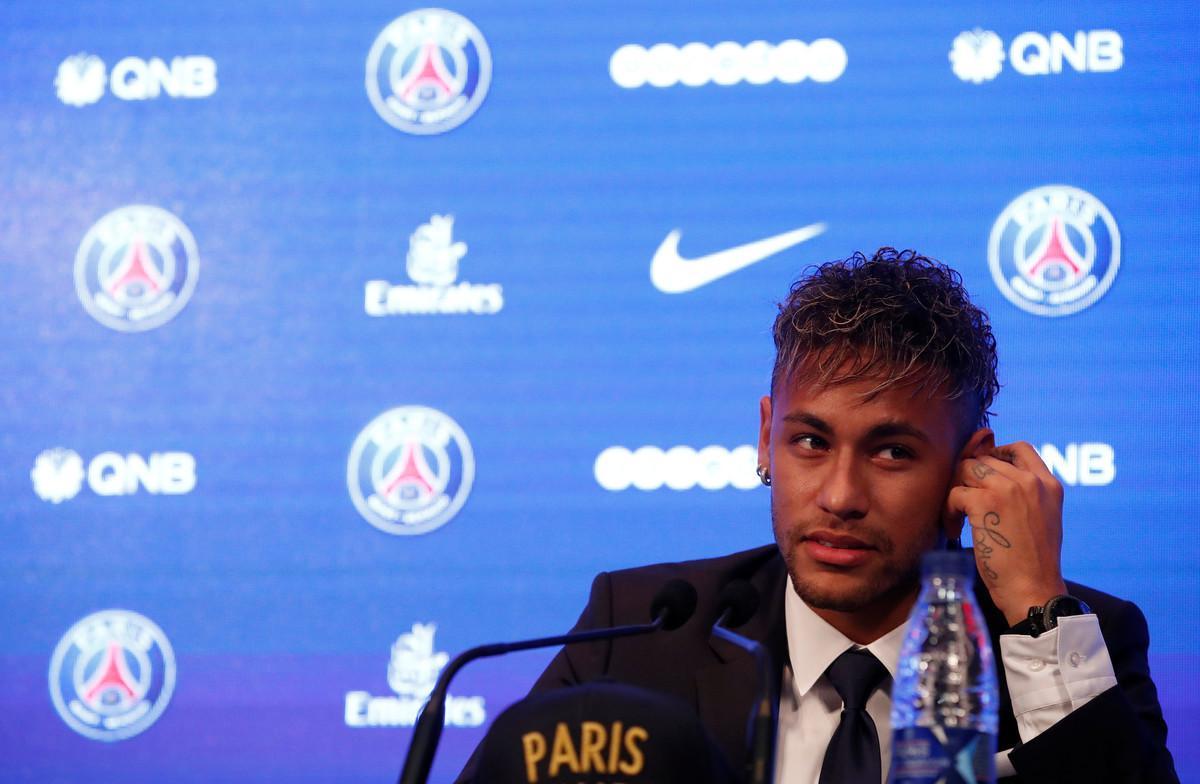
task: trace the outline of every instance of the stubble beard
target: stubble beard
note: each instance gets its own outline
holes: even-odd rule
[[[825,585],[813,575],[802,571],[797,554],[805,533],[788,527],[781,542],[779,521],[772,503],[772,522],[778,544],[796,593],[809,607],[840,612],[858,612],[868,607],[877,606],[882,602],[902,601],[915,591],[920,582],[920,563],[924,549],[898,563],[890,557],[896,552],[893,542],[885,536],[872,536],[868,542],[879,550],[883,568],[868,581],[835,590]],[[936,543],[936,531],[930,539],[930,548]]]

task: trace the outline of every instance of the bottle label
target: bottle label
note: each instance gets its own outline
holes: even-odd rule
[[[994,735],[973,730],[938,727],[911,727],[896,730],[893,737],[891,770],[888,779],[889,784],[982,784],[995,782],[994,756],[996,743]]]

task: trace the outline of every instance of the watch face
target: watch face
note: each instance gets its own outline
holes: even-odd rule
[[[1056,627],[1059,618],[1090,613],[1091,611],[1087,604],[1077,598],[1067,595],[1062,595],[1052,599],[1047,603],[1043,614],[1044,628],[1048,630]]]

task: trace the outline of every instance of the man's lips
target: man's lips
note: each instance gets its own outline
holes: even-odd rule
[[[803,537],[802,545],[809,556],[818,562],[839,567],[849,567],[861,565],[870,559],[878,549],[855,537],[830,531],[816,531]]]

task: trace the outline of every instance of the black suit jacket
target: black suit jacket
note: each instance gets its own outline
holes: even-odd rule
[[[754,659],[741,649],[709,635],[719,592],[732,579],[746,579],[757,589],[765,604],[738,632],[766,644],[778,669],[788,658],[784,611],[785,566],[774,544],[719,558],[649,566],[597,575],[576,630],[646,622],[651,598],[669,579],[682,578],[696,586],[700,602],[691,620],[677,631],[564,647],[533,686],[533,692],[568,686],[606,677],[671,694],[694,706],[707,729],[737,770],[744,764],[746,722],[757,687]],[[999,655],[999,633],[1009,626],[978,578],[976,595],[985,616],[996,655],[1000,697],[999,749],[1015,748],[1009,756],[1019,775],[1008,782],[1179,782],[1165,744],[1167,731],[1147,664],[1148,632],[1144,616],[1134,604],[1069,581],[1070,593],[1088,603],[1097,616],[1119,683],[1026,744],[1021,745]],[[473,759],[459,778],[468,782],[473,774]]]

